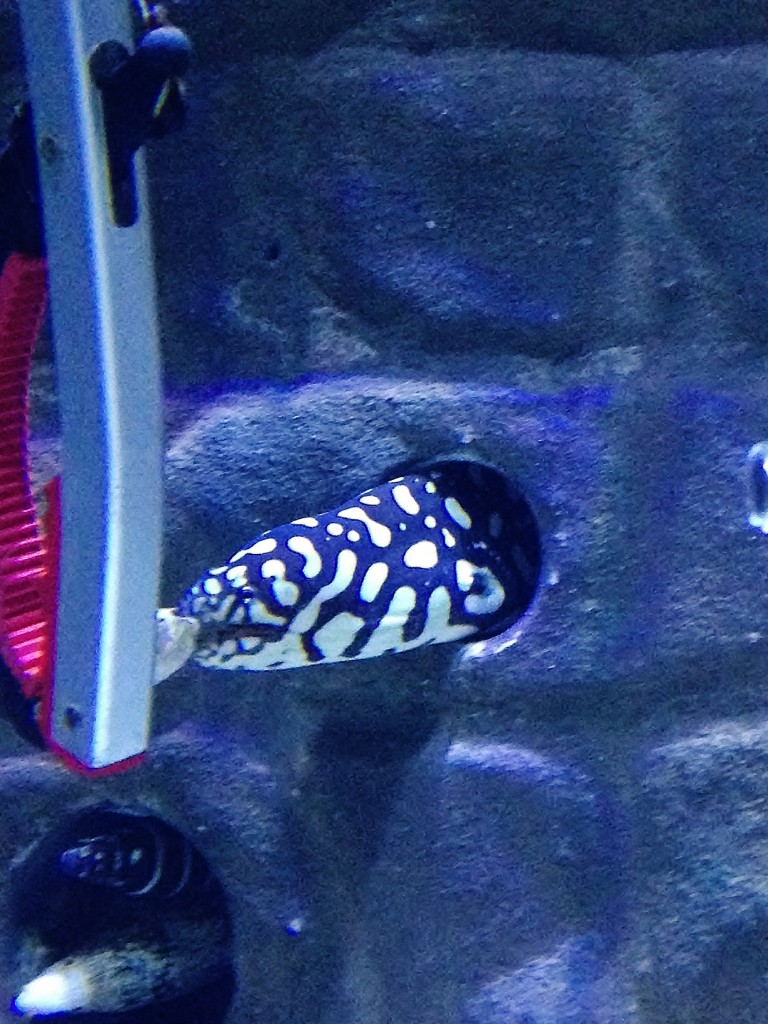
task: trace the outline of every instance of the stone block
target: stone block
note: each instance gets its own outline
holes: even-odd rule
[[[648,1018],[663,1024],[683,1019],[694,1024],[710,1024],[723,1019],[744,1024],[762,1016],[766,995],[764,956],[768,947],[766,865],[768,851],[765,821],[768,733],[763,720],[745,724],[732,720],[706,726],[698,733],[656,747],[648,754],[640,792],[643,890],[639,901],[643,992]]]
[[[302,136],[308,185],[304,217],[315,281],[335,299],[387,331],[388,344],[447,354],[468,345],[480,355],[494,348],[540,354],[563,354],[596,332],[605,312],[595,301],[616,256],[616,209],[622,128],[627,116],[628,77],[619,66],[601,60],[488,51],[481,58],[461,51],[422,56],[349,46],[321,54],[306,70]]]
[[[346,936],[349,950],[342,987],[348,1020],[398,1021],[402,1024],[527,1022],[617,1020],[624,1004],[616,992],[608,998],[616,875],[609,808],[584,774],[557,760],[514,745],[473,738],[450,738],[439,732],[417,757],[411,760],[387,812],[377,856],[361,874],[357,909]],[[610,1006],[613,1017],[595,1011],[598,1004]]]
[[[762,260],[768,234],[768,213],[763,184],[763,168],[768,147],[768,108],[765,46],[658,56],[646,64],[643,75],[655,99],[660,118],[668,125],[664,138],[658,140],[668,205],[689,245],[693,245],[706,273],[717,282],[719,310],[728,312],[736,328],[752,340],[762,337],[768,298]]]

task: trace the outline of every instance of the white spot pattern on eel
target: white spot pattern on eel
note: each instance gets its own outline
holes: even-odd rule
[[[430,540],[423,540],[417,542],[407,549],[403,557],[404,564],[408,567],[415,568],[430,569],[437,565],[439,557],[437,548],[434,542]]]
[[[177,614],[191,617],[199,623],[198,644],[193,657],[204,666],[258,671],[374,657],[430,644],[490,635],[515,621],[529,603],[535,586],[531,567],[538,554],[538,535],[530,511],[519,496],[511,497],[500,475],[483,467],[459,462],[446,462],[373,488],[334,510],[271,529],[193,586],[178,605]],[[349,529],[344,520],[358,523],[363,529]]]
[[[300,595],[300,590],[297,584],[285,578],[286,570],[285,563],[278,559],[269,559],[262,564],[261,571],[262,577],[266,579],[272,579],[272,590],[278,603],[282,606],[287,607],[295,605]]]
[[[471,518],[458,500],[454,496],[450,496],[445,499],[445,509],[448,514],[455,523],[464,529],[468,529],[472,527],[472,522]]]
[[[389,568],[386,562],[374,562],[367,569],[360,585],[359,595],[361,600],[367,603],[373,602],[378,595],[389,574]]]
[[[420,507],[410,490],[405,484],[396,484],[392,490],[392,496],[399,507],[405,512],[410,515],[416,515],[420,512]]]
[[[313,579],[319,575],[322,569],[322,560],[314,544],[309,538],[302,536],[293,536],[287,542],[287,547],[292,551],[298,553],[304,557],[305,563],[302,571],[304,576],[309,579]]]
[[[392,535],[390,529],[384,524],[372,519],[362,508],[356,507],[349,507],[338,512],[338,517],[360,521],[366,526],[371,540],[377,547],[385,548],[391,543]]]

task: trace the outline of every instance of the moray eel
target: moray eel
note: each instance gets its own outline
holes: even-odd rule
[[[193,659],[207,667],[260,671],[370,658],[433,644],[497,634],[519,617],[529,604],[538,580],[539,534],[528,506],[497,472],[476,463],[442,462],[370,489],[336,509],[269,530],[234,555],[227,564],[211,569],[188,591],[172,614],[195,627]]]

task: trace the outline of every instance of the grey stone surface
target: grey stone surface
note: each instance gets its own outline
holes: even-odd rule
[[[646,997],[654,1019],[665,1022],[684,1019],[695,1024],[725,1019],[741,1022],[759,1020],[765,1012],[766,981],[763,963],[766,945],[766,778],[767,734],[764,719],[749,725],[736,721],[713,724],[697,734],[657,747],[648,755],[639,804],[643,809],[645,889],[640,901],[644,921],[653,921],[653,928],[643,931]]]
[[[358,32],[364,36],[373,31],[377,37],[417,52],[457,45],[489,45],[537,50],[626,56],[660,51],[735,45],[764,40],[768,32],[768,15],[762,2],[744,6],[733,0],[709,3],[681,2],[666,4],[658,0],[644,0],[629,4],[616,0],[585,2],[570,0],[554,4],[543,4],[528,0],[513,5],[503,0],[492,0],[479,4],[466,0],[405,0],[381,7]]]
[[[616,203],[629,80],[614,63],[580,58],[452,50],[429,56],[384,52],[379,48],[350,47],[322,54],[308,68],[302,137],[311,204],[304,214],[315,279],[330,295],[388,330],[387,362],[397,358],[392,335],[406,339],[421,355],[471,347],[477,354],[497,348],[562,355],[599,330],[602,311],[590,298],[604,291],[616,246]]]
[[[621,990],[604,963],[600,941],[589,935],[583,938],[567,941],[547,955],[532,960],[524,966],[484,986],[470,1004],[466,1018],[468,1022],[480,1021],[495,1024],[577,1024],[596,1022],[633,1021],[636,1017],[630,996]]]
[[[761,340],[765,335],[764,320],[767,300],[760,256],[766,232],[765,196],[762,186],[762,164],[768,141],[766,130],[765,48],[745,47],[736,50],[695,53],[682,60],[664,54],[648,63],[646,81],[671,130],[666,149],[665,179],[668,198],[673,215],[701,258],[720,277],[725,307],[734,319]]]
[[[744,6],[736,0],[715,0],[709,3],[681,2],[669,4],[659,0],[643,0],[629,5],[620,0],[563,0],[555,4],[540,4],[529,0],[512,4],[504,0],[485,0],[480,4],[465,0],[410,0],[321,3],[299,0],[281,3],[274,0],[248,7],[230,0],[217,5],[213,13],[218,31],[202,35],[200,47],[206,63],[231,61],[244,52],[308,55],[348,34],[423,52],[448,46],[489,45],[547,51],[623,55],[718,46],[731,46],[764,40],[768,37],[768,10],[762,0]],[[209,26],[213,20],[211,9],[201,0],[179,0],[171,7],[179,18]]]
[[[351,1019],[425,1022],[452,1020],[587,1020],[593,979],[596,958],[609,954],[615,928],[617,865],[611,857],[611,810],[578,770],[529,750],[507,744],[438,735],[410,765],[388,820],[380,852],[364,885],[359,917],[352,938],[347,991],[358,998]],[[540,1003],[541,990],[551,986],[561,989],[548,1008]],[[357,987],[354,978],[360,963],[367,964],[366,984]],[[576,994],[569,978],[578,980]]]

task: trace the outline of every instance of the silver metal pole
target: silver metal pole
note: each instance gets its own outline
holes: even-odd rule
[[[117,227],[112,220],[100,96],[91,81],[87,58],[97,44],[114,39],[131,48],[129,6],[116,0],[19,0],[40,171],[63,445],[62,538],[51,739],[86,767],[105,767],[144,751],[148,738],[162,522],[161,487],[162,442],[160,383],[153,266],[141,158],[136,163],[140,216],[131,227]]]

